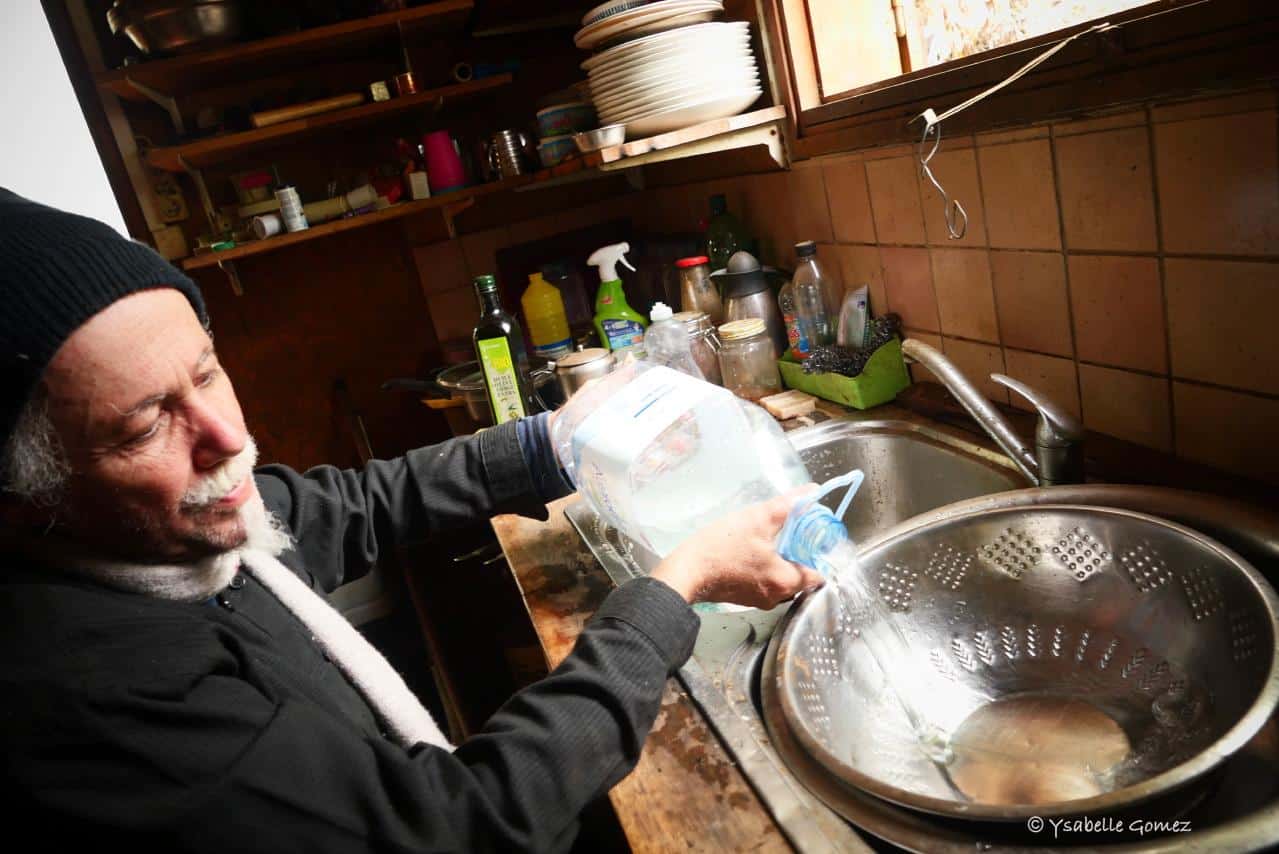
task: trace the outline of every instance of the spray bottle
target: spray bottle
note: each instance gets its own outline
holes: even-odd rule
[[[619,353],[641,349],[646,325],[643,316],[630,307],[626,300],[621,281],[616,271],[616,266],[619,261],[630,270],[636,270],[625,258],[625,253],[629,252],[629,244],[624,242],[603,247],[595,251],[588,259],[588,264],[598,268],[601,282],[596,301],[594,324],[601,341],[609,350]]]

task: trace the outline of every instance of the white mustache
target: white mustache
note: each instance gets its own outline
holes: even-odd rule
[[[243,449],[234,457],[224,463],[214,472],[203,479],[187,490],[180,501],[184,507],[202,507],[216,503],[235,489],[251,474],[257,460],[258,451],[254,440],[249,436]]]

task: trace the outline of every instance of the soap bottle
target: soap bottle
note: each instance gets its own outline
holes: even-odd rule
[[[594,324],[602,344],[615,353],[638,351],[642,348],[646,325],[643,316],[630,307],[626,300],[621,280],[616,271],[618,261],[634,272],[634,267],[626,260],[625,255],[630,249],[629,244],[624,242],[603,247],[595,251],[588,259],[588,264],[598,268],[601,282],[596,300]]]
[[[541,271],[528,276],[529,284],[521,298],[521,304],[535,355],[551,360],[558,360],[572,351],[572,343],[564,303],[559,290],[545,280]]]

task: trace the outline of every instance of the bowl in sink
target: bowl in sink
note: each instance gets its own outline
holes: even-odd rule
[[[1045,505],[987,509],[936,518],[873,542],[861,553],[859,571],[907,637],[910,660],[878,665],[859,640],[879,614],[827,589],[801,602],[787,618],[763,692],[769,719],[840,783],[902,806],[951,818],[992,821],[1107,813],[1168,796],[1202,779],[1239,749],[1263,726],[1279,702],[1278,598],[1260,574],[1238,555],[1201,533],[1163,519],[1132,511],[1095,506]],[[922,751],[886,679],[917,673],[916,696],[927,696],[926,716],[950,738],[950,764],[938,764]]]

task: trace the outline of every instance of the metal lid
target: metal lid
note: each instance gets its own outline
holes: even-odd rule
[[[478,362],[470,361],[446,369],[437,375],[435,382],[442,387],[450,390],[465,391],[476,391],[484,388],[483,378]]]
[[[497,285],[495,276],[490,274],[487,274],[474,277],[474,285],[479,292],[488,292],[497,290]]]
[[[795,244],[796,253],[799,258],[803,258],[817,255],[817,250],[816,243],[811,240],[806,240]]]
[[[675,313],[671,318],[685,324],[688,332],[692,333],[701,331],[705,327],[709,327],[709,317],[706,312],[697,310],[691,310]]]
[[[726,323],[719,327],[719,332],[721,339],[726,341],[735,340],[740,340],[764,334],[766,330],[765,320],[758,318],[747,318]]]
[[[603,348],[589,348],[571,353],[555,362],[557,368],[573,368],[611,357],[611,352]]]
[[[470,361],[447,368],[439,373],[434,380],[436,384],[450,391],[468,392],[485,391],[485,385],[478,361]],[[554,376],[546,368],[548,361],[540,357],[529,357],[530,376],[535,387],[540,388]]]

